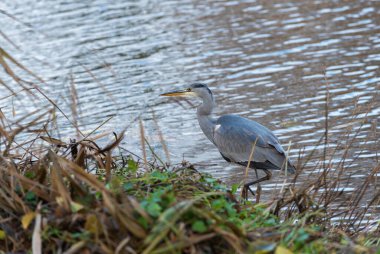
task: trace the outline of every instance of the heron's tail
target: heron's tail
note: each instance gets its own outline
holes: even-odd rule
[[[288,160],[287,165],[287,167],[282,170],[287,170],[288,173],[294,174],[296,172],[296,168],[295,167],[290,160]]]

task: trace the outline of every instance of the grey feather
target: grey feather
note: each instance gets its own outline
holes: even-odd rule
[[[266,127],[254,121],[235,115],[224,115],[217,120],[214,128],[213,139],[214,143],[222,154],[231,161],[241,164],[243,164],[249,160],[252,149],[254,149],[254,153],[252,159],[253,162],[265,163],[267,161],[274,166],[270,167],[266,167],[270,169],[284,169],[286,159],[285,152],[276,136]],[[287,168],[290,173],[294,172],[294,166],[288,163]],[[253,148],[252,148],[254,144],[257,145]]]

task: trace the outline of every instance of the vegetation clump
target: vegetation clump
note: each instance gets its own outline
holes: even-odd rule
[[[4,156],[1,157],[0,238],[0,249],[4,252],[21,252],[30,250],[47,253],[219,253],[319,253],[349,249],[352,253],[374,252],[379,242],[367,235],[362,235],[352,238],[345,232],[327,224],[322,210],[312,210],[284,219],[274,214],[272,205],[240,200],[236,185],[229,188],[221,182],[206,174],[199,173],[194,167],[186,163],[170,168],[153,164],[146,165],[138,163],[131,156],[111,157],[88,140],[68,145],[61,144],[59,149],[50,148],[38,158],[16,161]],[[67,151],[76,152],[68,157]],[[91,173],[89,169],[96,171]]]

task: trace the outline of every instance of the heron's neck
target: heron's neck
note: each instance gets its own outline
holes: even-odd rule
[[[198,116],[200,115],[204,115],[209,116],[212,112],[214,106],[214,102],[212,94],[208,94],[206,97],[206,95],[202,96],[203,103],[197,107],[197,112]]]
[[[212,143],[213,141],[213,133],[216,121],[211,117],[211,115],[214,105],[213,98],[211,97],[207,97],[209,98],[203,99],[203,103],[197,108],[197,116],[199,124],[202,130],[207,137]]]

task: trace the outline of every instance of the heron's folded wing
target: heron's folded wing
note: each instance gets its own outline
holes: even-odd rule
[[[235,162],[243,162],[248,161],[253,146],[255,145],[253,157],[253,161],[260,162],[269,161],[280,168],[283,163],[285,158],[284,151],[276,138],[272,132],[260,124],[241,117],[226,115],[217,120],[213,136],[215,145],[216,145],[221,153],[226,157]]]

